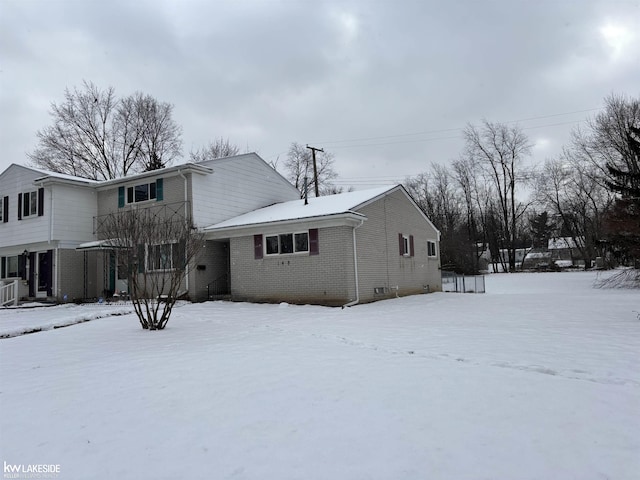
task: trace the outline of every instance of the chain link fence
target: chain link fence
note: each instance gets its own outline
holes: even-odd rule
[[[458,274],[452,271],[446,271],[442,270],[442,291],[445,292],[470,293],[485,293],[485,275],[466,275]]]

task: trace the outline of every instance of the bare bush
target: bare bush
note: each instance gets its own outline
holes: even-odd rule
[[[109,247],[117,251],[118,267],[121,272],[126,272],[132,303],[143,329],[160,330],[165,328],[175,304],[180,297],[187,295],[187,289],[185,284],[189,266],[203,245],[203,237],[184,216],[165,207],[158,208],[134,209],[108,214],[99,219],[98,231]]]

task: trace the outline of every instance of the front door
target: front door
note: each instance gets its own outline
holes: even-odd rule
[[[52,270],[53,250],[49,250],[45,252],[38,252],[36,256],[35,275],[37,288],[35,293],[37,298],[43,298],[48,296],[52,296]]]

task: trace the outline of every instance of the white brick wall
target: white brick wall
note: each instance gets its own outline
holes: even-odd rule
[[[355,298],[355,291],[352,287],[354,278],[352,239],[352,228],[347,226],[319,229],[319,255],[297,254],[270,256],[265,256],[261,259],[254,259],[254,249],[253,236],[242,237],[231,239],[231,272],[232,276],[231,287],[234,298],[240,300],[275,302],[285,301],[293,303],[314,303],[332,305],[341,305],[347,303]]]

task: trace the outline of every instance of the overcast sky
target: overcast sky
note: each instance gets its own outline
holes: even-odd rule
[[[109,1],[77,0],[0,0],[0,171],[12,163],[26,164],[36,142],[36,132],[51,123],[50,104],[62,102],[64,90],[91,81],[101,88],[112,86],[121,97],[139,91],[175,105],[174,118],[183,128],[184,154],[221,136],[240,146],[242,151],[255,151],[268,161],[283,160],[292,141],[319,147],[334,154],[340,185],[360,187],[400,182],[407,176],[427,170],[432,162],[446,163],[458,157],[463,147],[461,128],[484,119],[503,122],[517,121],[535,146],[530,161],[537,164],[554,155],[569,141],[569,131],[601,108],[604,97],[612,93],[640,97],[640,1],[595,0],[364,0],[342,1],[294,0]]]

